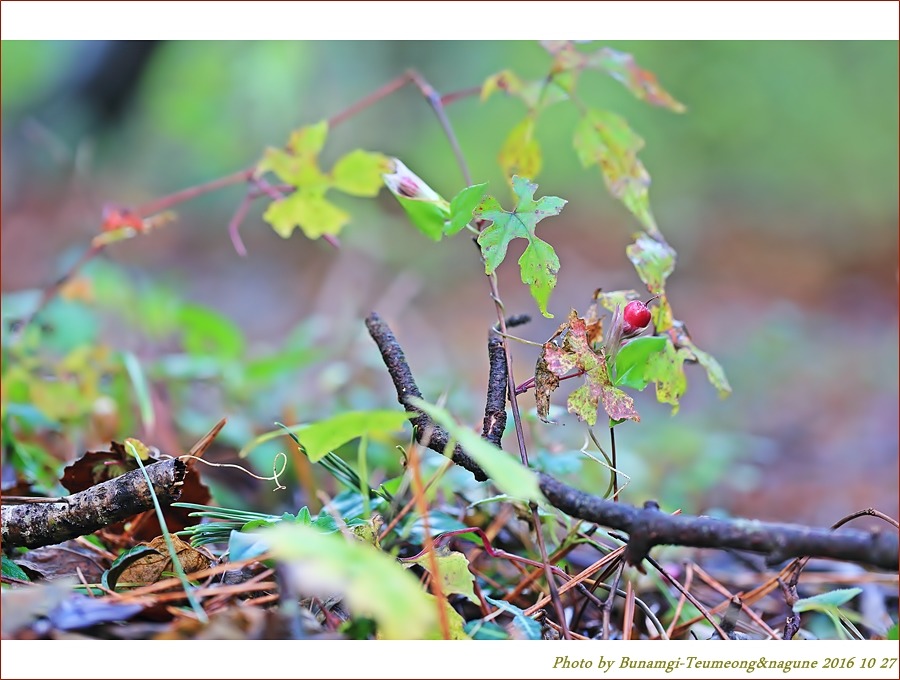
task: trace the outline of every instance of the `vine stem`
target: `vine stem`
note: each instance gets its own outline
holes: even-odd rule
[[[511,354],[507,337],[508,330],[502,301],[500,297],[496,274],[492,272],[487,276],[498,319],[498,326],[506,361],[507,389],[512,411],[521,462],[527,469],[528,459],[520,411],[517,402],[516,387]],[[473,183],[471,173],[451,124],[444,108],[443,98],[417,71],[409,70],[406,75],[414,83],[431,106],[450,144],[467,186]],[[536,503],[532,502],[530,506],[535,535],[551,597],[561,630],[565,639],[572,639],[565,619],[565,614],[550,564],[542,532],[542,526]],[[482,220],[477,220],[476,225],[480,231],[486,223]]]
[[[614,427],[610,426],[610,431],[611,454],[612,462],[612,475],[613,491],[612,498],[614,502],[619,502],[618,477],[616,446]]]

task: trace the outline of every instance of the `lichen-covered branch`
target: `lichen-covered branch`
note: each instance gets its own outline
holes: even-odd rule
[[[142,472],[138,469],[66,497],[59,502],[49,503],[28,503],[2,506],[2,541],[4,548],[24,547],[33,548],[55,544],[90,533],[153,508],[152,497]],[[185,464],[177,459],[169,459],[145,467],[161,506],[178,500],[186,470]]]
[[[788,524],[768,523],[740,518],[727,520],[698,516],[672,515],[662,512],[652,502],[641,508],[605,500],[567,485],[547,474],[539,474],[540,487],[550,504],[568,515],[627,533],[629,538],[625,556],[630,563],[641,562],[653,546],[667,544],[703,548],[744,550],[764,554],[771,564],[795,557],[806,556],[851,561],[889,571],[896,571],[900,565],[900,542],[895,534],[882,531],[843,530],[835,532],[826,529]],[[421,396],[399,343],[385,322],[373,313],[366,321],[371,336],[378,346],[396,388],[399,402],[409,411],[419,413],[414,422],[417,437],[431,431],[430,448],[442,452],[448,440],[447,433],[434,425],[429,418],[406,403],[408,396]],[[487,427],[489,413],[497,413],[499,395],[506,396],[503,353],[494,351],[489,341],[491,365],[485,423]],[[473,472],[478,480],[486,479],[485,473],[457,446],[452,460]],[[485,427],[485,437],[494,430]]]

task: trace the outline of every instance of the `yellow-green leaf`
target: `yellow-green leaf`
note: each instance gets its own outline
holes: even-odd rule
[[[432,559],[437,562],[437,570],[440,576],[441,590],[445,595],[454,594],[459,594],[464,596],[476,605],[480,603],[473,589],[474,578],[469,569],[469,562],[462,552],[452,551],[447,546],[438,546],[433,557],[426,553],[414,560],[405,561],[403,565],[408,566],[417,564],[432,574]]]
[[[363,435],[371,433],[396,432],[409,420],[409,415],[406,411],[390,410],[375,410],[373,411],[357,411],[345,412],[322,421],[312,424],[296,433],[310,460],[315,463],[327,454],[346,443]]]
[[[535,117],[530,115],[513,128],[507,137],[499,153],[498,160],[501,167],[508,178],[517,175],[532,178],[536,178],[542,166],[542,156],[540,146],[534,136],[535,124]]]
[[[377,622],[379,636],[383,639],[434,639],[440,637],[438,610],[434,599],[423,590],[417,578],[390,557],[371,545],[354,540],[348,540],[340,533],[324,534],[303,524],[282,522],[257,534],[269,544],[273,558],[285,564],[285,572],[300,593],[326,598],[342,595],[349,610],[354,614],[373,618]]]
[[[522,81],[515,73],[508,69],[492,75],[487,78],[482,86],[481,95],[481,100],[485,101],[495,92],[499,90],[512,94],[518,93],[522,86]]]
[[[576,126],[573,143],[580,160],[584,166],[599,165],[610,193],[622,202],[641,222],[649,233],[657,234],[658,230],[649,206],[649,194],[650,176],[636,154],[644,147],[644,140],[634,132],[623,118],[609,111],[589,110]]]
[[[641,279],[646,285],[649,291],[654,294],[660,294],[664,292],[665,281],[674,270],[676,259],[676,253],[662,238],[654,238],[642,233],[635,241],[626,248],[626,252]]]
[[[329,130],[327,120],[323,120],[318,123],[311,125],[302,127],[292,132],[289,138],[288,147],[295,155],[305,155],[318,156],[324,146]]]
[[[299,227],[308,238],[314,239],[326,234],[337,234],[350,219],[347,213],[327,200],[321,190],[299,189],[291,195],[271,203],[263,215],[263,219],[272,226],[275,231],[284,238],[289,238],[295,227]]]
[[[335,188],[345,193],[356,196],[372,197],[377,195],[383,185],[382,175],[390,169],[389,160],[381,154],[359,150],[355,150],[340,158],[332,169],[332,176]]]

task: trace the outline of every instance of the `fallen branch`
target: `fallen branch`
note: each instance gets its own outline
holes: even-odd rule
[[[410,397],[423,398],[421,392],[416,384],[402,349],[390,328],[374,311],[365,321],[371,336],[377,345],[394,384],[400,403],[408,412],[418,414],[412,421],[415,439],[431,449],[443,454],[450,440],[449,434],[442,428],[433,424],[429,417],[407,402]],[[470,471],[478,481],[487,481],[488,475],[456,444],[450,458],[458,465]]]
[[[153,499],[142,472],[138,469],[54,502],[27,503],[2,506],[2,541],[4,548],[24,547],[33,548],[55,544],[90,533],[153,508]],[[177,459],[170,459],[149,465],[145,469],[153,484],[153,488],[161,504],[168,504],[178,500],[186,471],[185,463]]]
[[[571,516],[628,533],[629,537],[625,555],[628,562],[634,564],[643,560],[654,546],[665,544],[704,548],[744,550],[764,554],[772,564],[794,557],[804,556],[828,558],[859,563],[888,571],[898,571],[900,547],[897,536],[883,531],[844,530],[836,533],[825,529],[789,524],[768,523],[745,519],[722,520],[699,516],[669,515],[660,511],[654,502],[647,503],[643,509],[606,500],[571,487],[542,472],[538,476],[540,488],[551,505]],[[396,388],[399,402],[409,411],[420,414],[413,422],[415,437],[425,446],[442,454],[449,440],[447,433],[406,402],[409,396],[422,397],[401,348],[388,325],[373,312],[365,321],[370,334],[378,346]],[[490,351],[492,384],[487,388],[493,402],[505,377],[505,371],[498,370],[497,362],[505,362],[505,353]],[[452,456],[454,462],[469,470],[481,482],[488,477],[457,445]],[[490,403],[487,410],[495,411],[497,403]]]

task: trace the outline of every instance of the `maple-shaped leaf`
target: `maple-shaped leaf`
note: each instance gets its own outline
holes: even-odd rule
[[[273,201],[263,214],[263,219],[271,225],[275,232],[284,238],[289,238],[295,227],[299,227],[308,238],[317,238],[325,234],[337,234],[350,218],[348,214],[325,198],[325,191],[318,187],[300,189],[282,199]]]
[[[390,160],[381,154],[358,149],[348,153],[336,162],[331,173],[335,188],[349,195],[365,197],[373,197],[377,195],[383,185],[382,175],[390,170]]]
[[[542,165],[542,155],[539,143],[534,137],[534,130],[536,121],[534,115],[529,115],[510,132],[501,149],[498,158],[499,163],[506,177],[520,175],[532,178],[537,177]]]
[[[656,76],[652,73],[639,67],[631,54],[618,51],[605,46],[587,57],[587,65],[604,71],[628,88],[636,97],[653,105],[669,109],[678,113],[684,112],[687,108],[675,99],[659,85]]]
[[[634,132],[623,118],[609,111],[592,109],[587,111],[576,126],[573,139],[574,147],[583,166],[599,165],[606,184],[611,194],[622,202],[640,221],[651,235],[659,232],[649,206],[650,176],[637,155],[644,145],[644,140]]]
[[[521,279],[528,286],[542,314],[551,319],[553,315],[547,311],[547,303],[555,285],[560,264],[557,255],[551,246],[536,236],[535,231],[537,223],[546,217],[559,214],[567,201],[558,197],[546,196],[535,202],[534,195],[537,185],[522,177],[513,176],[512,186],[518,202],[512,212],[506,212],[493,196],[487,196],[473,213],[493,223],[482,231],[477,240],[483,254],[486,274],[492,274],[504,260],[509,242],[515,238],[523,238],[528,241],[528,245],[519,260]]]
[[[627,394],[613,385],[603,354],[593,350],[588,339],[586,322],[573,309],[569,315],[567,332],[561,347],[549,343],[545,345],[542,354],[548,370],[560,378],[577,368],[584,374],[585,383],[570,394],[567,405],[568,410],[592,426],[596,423],[598,407],[602,404],[604,410],[612,421],[622,421],[628,419],[638,422],[640,418],[635,409],[633,399]]]
[[[331,172],[325,172],[318,166],[318,157],[327,139],[328,133],[327,120],[316,124],[302,127],[291,133],[287,146],[283,149],[268,148],[255,168],[254,177],[258,178],[267,172],[272,172],[282,182],[294,188],[293,193],[272,202],[262,217],[282,238],[289,238],[295,228],[300,228],[308,238],[314,239],[326,234],[335,235],[350,221],[350,215],[326,198],[327,191],[334,189],[353,196],[376,196],[382,185],[381,175],[390,169],[390,160],[381,154],[360,150],[351,151],[336,162]]]
[[[661,236],[655,238],[645,234],[640,234],[634,243],[629,245],[626,249],[627,256],[634,266],[639,276],[652,294],[660,294],[664,292],[665,281],[674,270],[676,259],[676,253],[665,241]]]

